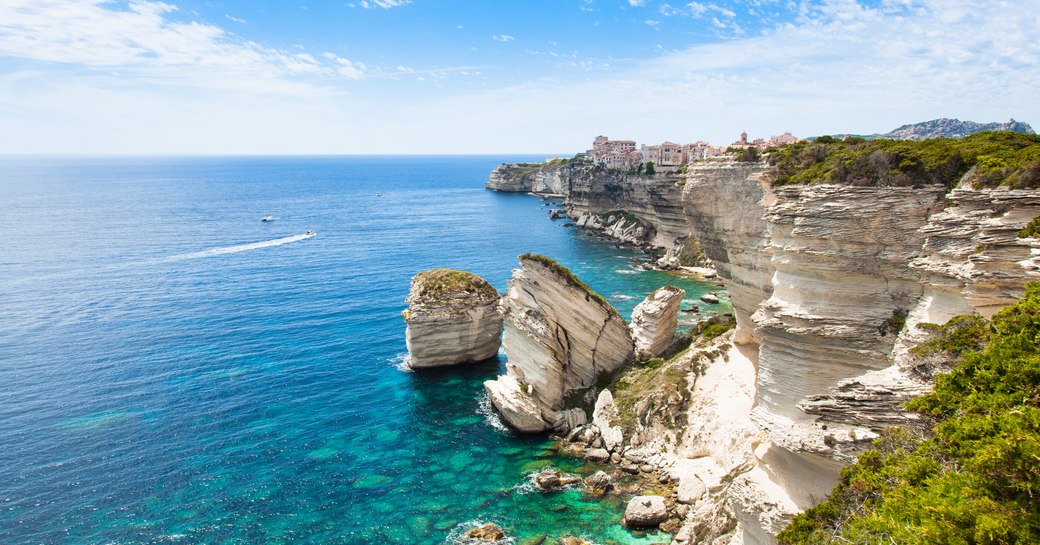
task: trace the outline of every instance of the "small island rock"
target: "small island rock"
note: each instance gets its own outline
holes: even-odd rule
[[[435,367],[480,361],[496,356],[501,344],[502,318],[498,311],[498,293],[487,281],[469,272],[450,269],[432,269],[413,276],[408,300],[409,308],[402,313],[407,324],[406,343],[409,352],[408,365],[413,368]]]

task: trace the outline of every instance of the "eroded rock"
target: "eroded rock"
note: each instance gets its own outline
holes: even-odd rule
[[[652,293],[633,310],[630,328],[634,342],[636,359],[647,359],[658,356],[671,346],[674,341],[678,322],[678,311],[686,292],[680,288],[668,285],[658,289]]]
[[[543,421],[542,429],[556,428],[566,432],[570,426],[584,423],[562,413],[570,409],[567,402],[580,402],[599,379],[609,376],[633,358],[633,346],[627,325],[610,304],[591,291],[568,270],[549,258],[527,254],[520,257],[521,268],[514,270],[510,286],[501,303],[506,325],[503,343],[508,359],[507,373],[495,381],[484,383],[492,402],[513,427],[536,428],[530,422],[537,417]],[[516,402],[519,388],[512,383],[525,384],[521,404]],[[521,411],[523,423],[514,421]],[[499,406],[505,400],[509,406]]]

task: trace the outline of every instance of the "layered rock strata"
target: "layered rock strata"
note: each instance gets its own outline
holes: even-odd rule
[[[670,285],[657,289],[633,309],[630,327],[634,343],[636,359],[647,359],[655,357],[665,352],[675,342],[679,308],[686,292],[680,288]]]
[[[759,304],[772,294],[772,280],[774,269],[768,252],[769,240],[766,226],[765,209],[775,201],[765,177],[768,168],[760,163],[724,162],[692,165],[689,170],[682,196],[691,235],[697,239],[704,253],[712,262],[719,277],[724,280],[732,302],[737,323],[735,341],[739,343],[757,342],[754,323],[750,319]]]
[[[670,267],[678,266],[681,259],[689,264],[700,255],[699,248],[690,246],[696,243],[691,239],[681,200],[680,176],[672,174],[637,175],[576,159],[572,160],[556,160],[541,164],[503,164],[493,171],[486,185],[488,189],[511,192],[528,192],[545,196],[563,196],[568,216],[580,226],[624,242],[664,249],[666,253],[658,265]]]
[[[566,430],[585,421],[584,411],[574,408],[598,381],[608,377],[633,358],[633,344],[627,325],[609,303],[593,293],[569,271],[548,258],[528,254],[520,257],[521,268],[514,270],[509,289],[500,302],[506,323],[503,344],[508,360],[506,375],[484,384],[491,401],[508,423],[521,431],[536,432],[552,429]]]
[[[919,322],[943,323],[956,314],[977,312],[987,316],[1018,298],[1025,282],[1038,276],[1038,240],[1017,237],[1020,230],[1040,212],[1040,191],[969,188],[969,179],[949,194],[942,186],[873,188],[832,185],[770,187],[765,164],[719,163],[692,167],[682,195],[692,230],[730,292],[739,327],[733,339],[753,352],[757,370],[751,387],[756,405],[747,417],[751,426],[764,434],[746,449],[754,455],[722,498],[739,521],[745,543],[769,543],[788,518],[828,492],[841,465],[853,458],[881,427],[914,421],[900,406],[906,399],[930,389],[931,376],[908,358],[908,349],[926,335]]]
[[[502,317],[498,311],[498,292],[485,280],[468,272],[449,269],[435,269],[422,272],[413,277],[408,301],[409,307],[402,313],[406,323],[406,343],[409,354],[407,364],[413,368],[435,367],[481,361],[496,356],[501,345]]]

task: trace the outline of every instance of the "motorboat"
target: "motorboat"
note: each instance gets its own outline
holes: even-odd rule
[[[312,230],[305,232],[306,237],[307,236],[311,236],[316,235],[316,232]]]
[[[272,222],[279,219],[275,217],[270,215],[265,215],[267,216],[262,217],[261,221],[264,222]]]

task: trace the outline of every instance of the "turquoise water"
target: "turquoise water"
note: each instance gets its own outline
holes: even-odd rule
[[[585,499],[578,488],[546,496],[526,488],[526,474],[548,464],[582,473],[595,469],[553,453],[547,440],[510,434],[486,407],[480,383],[502,371],[504,358],[454,370],[413,373],[401,369],[404,326],[400,316],[411,275],[426,268],[446,266],[475,271],[504,291],[518,254],[529,251],[556,257],[627,315],[644,294],[674,278],[659,272],[637,272],[631,264],[635,255],[548,220],[542,200],[482,189],[489,172],[498,162],[535,159],[526,157],[128,158],[0,158],[0,483],[0,544],[263,543],[444,543],[479,521],[495,521],[521,542],[536,535],[583,535],[598,543],[644,543],[658,540],[622,530],[620,502]],[[711,286],[682,281],[691,302]]]

